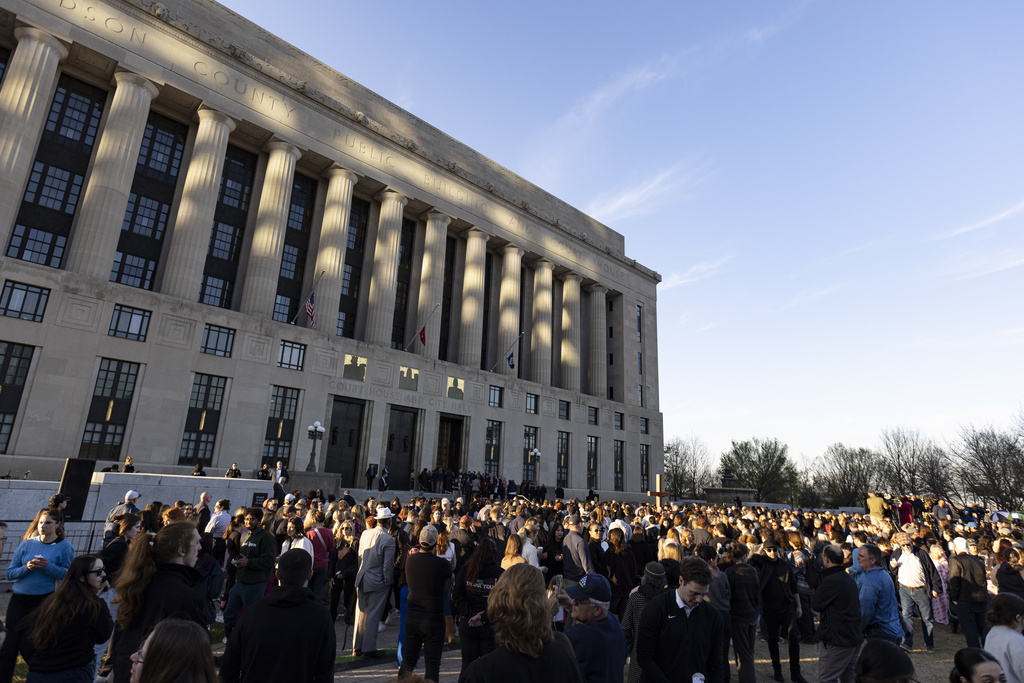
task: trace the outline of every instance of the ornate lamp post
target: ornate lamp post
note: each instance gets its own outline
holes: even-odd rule
[[[541,451],[534,447],[530,452],[530,461],[533,478],[533,483],[537,483],[539,479],[538,469],[539,465],[539,461],[542,455]]]
[[[310,472],[317,472],[316,461],[316,450],[317,442],[323,439],[324,434],[326,430],[319,421],[316,421],[307,428],[308,433],[308,437],[312,442],[310,459],[305,471]]]

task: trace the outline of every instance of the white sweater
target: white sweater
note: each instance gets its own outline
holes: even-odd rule
[[[1024,635],[1006,626],[993,626],[985,638],[984,648],[998,659],[1006,676],[1007,683],[1024,683]]]

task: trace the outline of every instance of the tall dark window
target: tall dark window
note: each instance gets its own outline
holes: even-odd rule
[[[587,484],[588,488],[598,488],[598,466],[599,444],[599,438],[594,436],[587,436]]]
[[[619,491],[624,491],[625,441],[615,440],[613,444],[614,448],[614,490]]]
[[[178,465],[212,464],[212,458],[218,430],[220,413],[227,381],[224,377],[195,373],[184,432],[179,451]]]
[[[215,210],[213,227],[199,300],[203,303],[223,308],[230,308],[234,292],[239,258],[252,197],[253,183],[257,156],[232,145],[228,145],[217,205]]]
[[[441,321],[439,337],[439,360],[444,361],[448,360],[452,305],[457,246],[457,240],[449,236],[446,240],[446,246],[444,270],[444,279],[442,291]]]
[[[569,478],[569,468],[571,441],[571,432],[559,431],[557,441],[556,466],[556,485],[562,487],[567,487]]]
[[[645,493],[650,490],[649,465],[649,454],[650,446],[642,443],[639,447],[640,451],[640,481],[641,491]]]
[[[291,196],[287,226],[285,236],[273,318],[281,322],[290,322],[304,303],[308,292],[302,292],[303,281],[309,246],[309,235],[316,196],[317,184],[312,178],[296,173]]]
[[[151,111],[148,119],[136,167],[136,171],[110,276],[111,281],[130,286],[149,290],[153,289],[153,278],[158,265],[177,181],[188,128],[184,125]]]
[[[522,482],[537,482],[537,476],[536,469],[537,467],[536,456],[532,453],[533,449],[537,448],[538,438],[538,428],[534,426],[524,426],[524,453]]]
[[[276,386],[272,386],[271,398],[262,458],[262,462],[267,463],[273,467],[279,459],[288,466],[294,436],[295,420],[299,395],[299,389]]]
[[[486,425],[485,446],[485,474],[497,476],[499,471],[501,448],[501,440],[503,423],[499,421],[488,420]]]
[[[14,424],[19,408],[32,358],[34,347],[4,341],[0,341],[0,453],[7,453]]]
[[[80,458],[95,460],[120,460],[122,442],[129,416],[139,368],[138,363],[102,358],[94,389],[93,397],[89,408],[87,421],[79,453]]]
[[[60,77],[9,245],[6,256],[61,269],[72,223],[83,189],[84,179],[93,149],[106,98],[106,92],[65,74]]]
[[[404,349],[405,341],[406,320],[409,304],[409,290],[411,281],[413,240],[415,232],[415,221],[403,219],[402,223],[397,274],[396,296],[393,322],[391,346],[396,349]]]
[[[356,317],[358,309],[359,286],[365,250],[365,242],[369,209],[368,201],[353,197],[347,235],[347,245],[342,276],[342,284],[336,330],[338,336],[354,338]]]
[[[10,58],[10,51],[4,48],[0,48],[0,82],[1,82]]]

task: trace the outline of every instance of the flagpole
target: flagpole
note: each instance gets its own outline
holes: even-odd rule
[[[525,331],[520,333],[520,334],[506,350],[502,356],[492,367],[488,372],[493,372],[498,365],[504,360],[506,359],[508,354],[512,349],[518,343],[521,338],[525,333]]]
[[[315,288],[319,281],[326,272],[324,268],[314,281],[310,294],[311,295],[315,292]],[[291,320],[289,324],[294,325],[297,319],[300,314],[304,310],[304,306],[300,306],[295,315]],[[303,300],[303,304],[309,299],[309,295]]]
[[[439,301],[432,310],[424,322],[420,329],[424,329],[441,304]],[[414,343],[419,333],[417,329],[412,338],[404,345],[403,349],[408,351],[410,345]]]

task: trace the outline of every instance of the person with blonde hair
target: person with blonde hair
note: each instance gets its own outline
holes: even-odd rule
[[[528,563],[523,554],[523,538],[517,534],[511,534],[507,539],[504,557],[501,562],[501,568],[505,570],[512,566],[522,563]]]
[[[521,563],[511,567],[501,575],[490,594],[487,603],[487,619],[493,630],[496,644],[494,651],[475,660],[465,669],[459,679],[459,683],[532,683],[549,680],[561,683],[585,683],[584,678],[568,641],[564,634],[554,632],[551,625],[552,605],[548,598],[542,572],[529,564]]]

